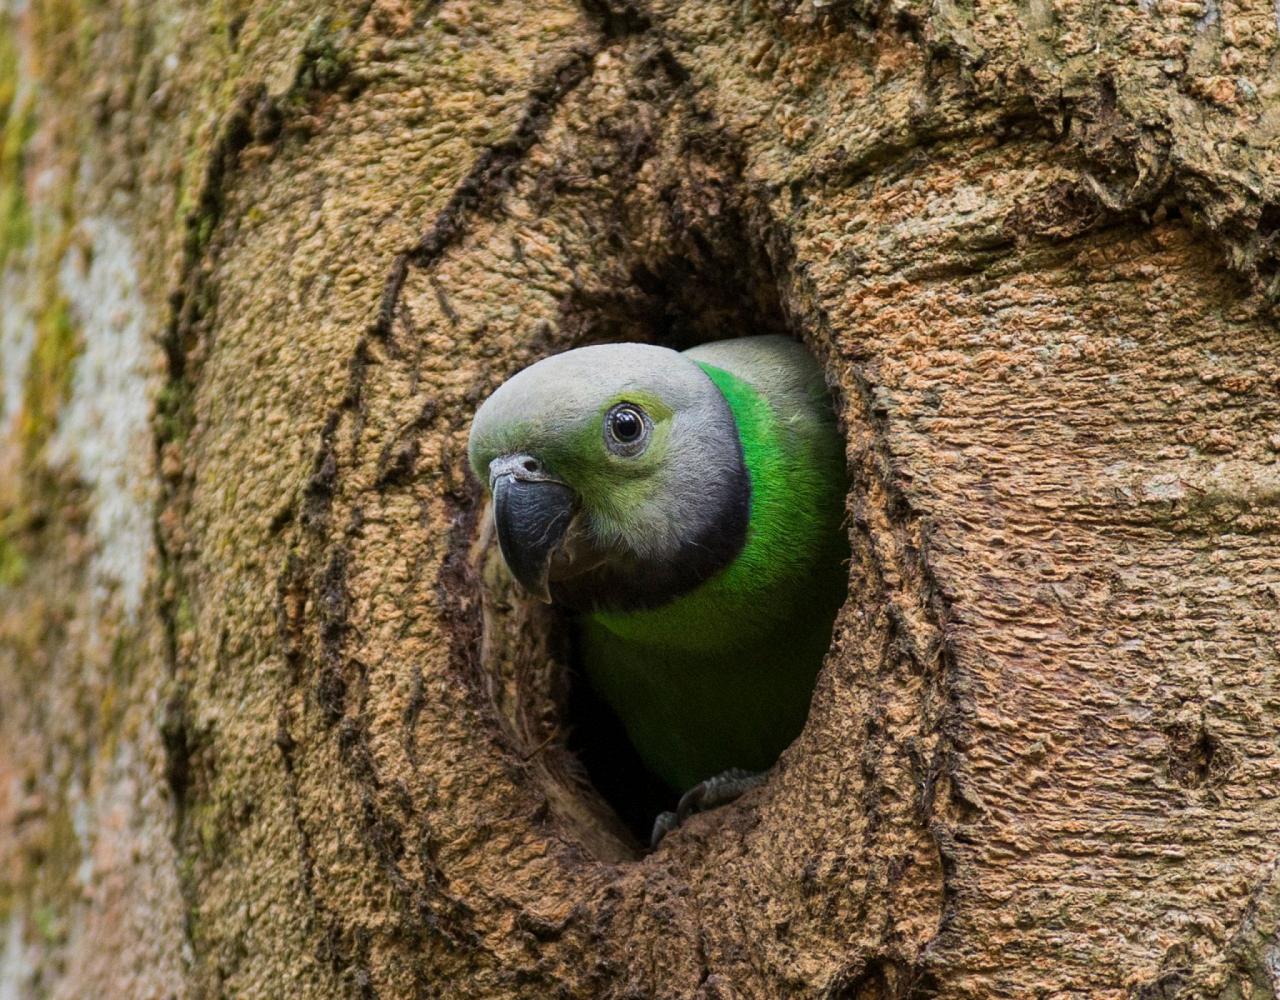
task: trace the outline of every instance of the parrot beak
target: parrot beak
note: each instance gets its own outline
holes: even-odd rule
[[[523,454],[494,459],[489,468],[495,527],[501,553],[512,575],[530,594],[547,603],[552,603],[549,588],[552,561],[570,525],[577,497],[569,487],[545,474],[537,460]]]

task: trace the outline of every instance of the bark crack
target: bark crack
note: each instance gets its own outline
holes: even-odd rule
[[[200,735],[193,729],[180,650],[185,632],[195,627],[183,569],[185,534],[182,525],[192,473],[183,453],[194,421],[194,397],[198,376],[191,363],[194,345],[212,316],[215,298],[210,263],[218,255],[217,234],[226,211],[228,197],[240,169],[240,154],[252,144],[273,145],[285,134],[289,119],[303,117],[321,96],[348,86],[351,58],[343,46],[347,31],[330,32],[328,21],[318,22],[299,50],[291,84],[285,93],[271,96],[263,82],[246,83],[224,115],[208,153],[193,208],[184,220],[185,236],[177,279],[169,297],[169,317],[161,343],[166,362],[165,384],[157,396],[153,439],[161,487],[153,526],[162,592],[158,602],[169,688],[160,727],[166,758],[166,772],[174,804],[174,824],[171,836],[180,857],[184,856],[195,758],[200,749]],[[178,877],[185,908],[186,949],[196,954],[192,928],[199,905],[194,867]],[[282,713],[277,740],[290,781],[297,786],[291,756],[294,745]],[[311,898],[313,859],[305,835],[301,848],[303,884]],[[293,569],[286,569],[279,582],[282,592],[293,589]],[[354,23],[359,24],[372,5],[371,0],[362,0]],[[291,804],[299,833],[303,835],[295,796]],[[296,650],[286,652],[286,661],[296,664]]]
[[[553,114],[563,102],[590,74],[594,59],[602,46],[575,50],[532,89],[517,127],[509,137],[484,149],[468,172],[455,188],[449,200],[414,246],[396,255],[385,281],[376,319],[370,328],[371,335],[384,339],[390,335],[410,266],[426,269],[439,259],[445,250],[463,236],[470,218],[491,207],[509,187],[512,173],[541,138]]]

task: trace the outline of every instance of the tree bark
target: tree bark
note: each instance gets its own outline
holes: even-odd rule
[[[1280,998],[1280,370],[1274,309],[1280,293],[1280,12],[1265,0],[1139,0],[1131,5],[893,0],[594,0],[216,4],[10,0],[0,18],[0,998],[63,996]],[[676,345],[770,330],[800,337],[826,365],[849,445],[850,590],[805,728],[762,787],[642,853],[575,760],[562,624],[518,599],[496,567],[464,449],[473,408],[504,378],[547,353],[602,340],[641,339]]]

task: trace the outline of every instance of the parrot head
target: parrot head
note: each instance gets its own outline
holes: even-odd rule
[[[584,347],[541,360],[503,383],[476,412],[467,449],[471,468],[492,496],[491,510],[500,551],[512,575],[533,596],[580,610],[624,610],[657,606],[688,591],[733,559],[745,540],[750,507],[750,483],[733,414],[721,391],[700,366],[676,351],[639,343]]]

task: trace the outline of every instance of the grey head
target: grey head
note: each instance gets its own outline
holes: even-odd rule
[[[733,559],[745,542],[750,506],[750,483],[732,410],[717,386],[697,363],[677,352],[657,346],[630,343],[584,347],[544,359],[511,377],[482,404],[473,421],[468,450],[471,468],[493,497],[492,514],[501,552],[513,576],[533,595],[580,610],[629,610],[658,606],[694,588]]]

